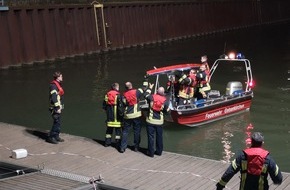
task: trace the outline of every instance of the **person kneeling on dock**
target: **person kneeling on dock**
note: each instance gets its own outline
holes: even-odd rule
[[[162,155],[163,147],[163,134],[164,114],[168,112],[169,112],[169,103],[166,99],[163,87],[159,87],[157,91],[157,94],[151,94],[154,84],[149,84],[149,88],[146,91],[144,95],[149,105],[149,109],[148,114],[146,118],[147,127],[148,145],[148,156],[153,157],[154,157],[154,153],[157,155],[161,156]],[[154,151],[154,138],[156,132],[156,151]]]
[[[274,184],[282,184],[283,177],[279,168],[273,159],[269,156],[269,152],[261,147],[264,143],[264,139],[263,135],[259,132],[254,132],[251,136],[251,147],[244,150],[233,160],[231,164],[225,172],[222,177],[220,181],[216,184],[217,190],[221,190],[225,188],[226,185],[233,176],[239,171],[241,172],[240,190],[269,190],[268,180],[267,178],[269,173]]]

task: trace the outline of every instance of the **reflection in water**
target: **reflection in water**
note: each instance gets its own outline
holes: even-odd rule
[[[223,159],[222,161],[226,163],[229,163],[234,156],[236,154],[232,151],[231,142],[231,138],[234,137],[234,133],[233,133],[226,131],[225,133],[224,131],[224,136],[220,139],[222,139],[221,143],[222,143],[224,148],[223,155]],[[245,145],[248,149],[250,147],[251,143],[251,135],[254,128],[255,127],[251,124],[253,123],[248,123],[250,124],[246,125],[245,132]],[[230,125],[234,125],[233,123]]]
[[[250,112],[245,112],[207,125],[202,127],[190,128],[182,128],[181,132],[180,125],[178,130],[175,134],[175,140],[179,140],[177,143],[175,150],[181,153],[185,153],[191,155],[209,158],[220,160],[229,163],[234,156],[236,152],[240,150],[245,148],[245,140],[247,136],[246,131],[250,129],[252,125],[248,123],[250,123]],[[165,128],[165,132],[172,128],[169,126]],[[173,131],[169,131],[170,133],[174,133]],[[165,142],[171,146],[169,142]]]
[[[229,132],[225,132],[221,142],[223,144],[224,150],[223,155],[224,153],[223,157],[223,161],[227,163],[229,163],[231,158],[236,154],[232,152],[231,149],[231,142],[229,138],[233,137],[234,136],[233,134]]]
[[[109,59],[108,54],[101,54],[101,56],[98,56],[96,61],[95,62],[97,66],[96,71],[95,78],[93,82],[93,90],[92,88],[93,94],[93,101],[98,101],[102,99],[108,88],[107,84],[108,84],[109,73],[108,70],[108,65]]]
[[[245,142],[247,147],[250,147],[251,145],[251,137],[252,131],[254,128],[252,124],[250,123],[246,128],[246,138]]]
[[[226,120],[228,121],[224,123],[224,128],[226,128],[222,137],[221,138],[221,142],[223,145],[223,153],[222,151],[223,157],[222,155],[223,160],[222,161],[226,163],[229,163],[235,155],[235,152],[237,152],[237,149],[234,148],[235,144],[234,144],[236,140],[244,136],[245,132],[244,133],[245,127],[243,126],[249,126],[249,124],[248,124],[250,120],[249,115],[251,114],[247,113],[243,113],[243,114],[237,116],[230,120]],[[247,128],[249,127],[246,127],[246,135],[248,135],[247,132]],[[238,126],[240,127],[239,130],[236,130],[239,128],[235,128]],[[239,143],[241,144],[245,144],[240,141]]]

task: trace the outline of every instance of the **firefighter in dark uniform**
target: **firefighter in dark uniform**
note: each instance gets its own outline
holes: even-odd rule
[[[169,104],[165,96],[163,87],[159,87],[157,91],[157,94],[151,94],[152,89],[154,85],[155,84],[149,84],[149,88],[146,91],[144,95],[149,105],[149,109],[148,114],[146,118],[147,127],[148,145],[148,156],[153,157],[154,157],[154,154],[158,155],[162,155],[163,147],[163,134],[164,114],[165,114],[170,111],[169,110]],[[156,132],[156,151],[153,150],[155,150],[154,145],[154,138]]]
[[[184,105],[192,103],[194,97],[194,93],[197,82],[196,77],[196,71],[193,69],[191,69],[188,74],[189,75],[184,74],[180,77],[178,81],[180,85],[179,86],[179,90],[178,94],[179,102],[178,104],[180,105]]]
[[[168,80],[166,89],[166,93],[172,94],[171,95],[171,97],[173,101],[171,101],[175,104],[173,105],[174,107],[178,105],[179,101],[178,97],[179,91],[179,87],[180,85],[176,76],[173,74],[168,76]]]
[[[142,88],[134,89],[132,84],[131,82],[127,82],[125,83],[125,87],[126,91],[123,94],[122,100],[125,108],[124,113],[124,123],[122,133],[122,137],[119,151],[122,153],[126,151],[127,145],[128,137],[131,127],[133,127],[134,135],[134,150],[136,153],[139,149],[139,145],[141,140],[140,133],[141,135],[141,109],[139,103],[140,99],[143,97],[143,93],[144,93]]]
[[[120,93],[119,90],[119,84],[114,82],[111,86],[111,90],[108,91],[105,96],[103,103],[103,109],[106,111],[107,117],[106,123],[107,125],[105,140],[105,147],[110,146],[112,142],[112,135],[115,128],[115,139],[116,147],[120,146],[119,145],[120,140],[121,136],[121,130],[123,118],[123,106]]]
[[[216,184],[217,190],[221,190],[225,187],[228,182],[237,172],[241,172],[240,190],[268,190],[269,188],[268,182],[267,178],[269,174],[274,184],[282,184],[283,177],[279,168],[273,159],[269,156],[269,152],[261,147],[264,141],[263,135],[259,132],[254,132],[251,136],[251,147],[246,149],[232,161],[231,165],[228,168],[223,175],[220,181]]]
[[[203,63],[200,67],[200,68],[196,75],[197,83],[197,99],[207,98],[207,94],[211,89],[209,82],[208,83],[209,77],[209,73],[206,68],[206,65],[204,64]]]
[[[54,80],[50,83],[49,90],[49,101],[50,103],[49,110],[53,119],[53,124],[51,129],[47,140],[48,142],[53,144],[57,144],[64,141],[65,140],[59,137],[59,136],[61,128],[61,117],[62,109],[64,109],[64,105],[63,101],[64,91],[62,87],[62,85],[63,77],[61,72],[57,71],[53,75]]]

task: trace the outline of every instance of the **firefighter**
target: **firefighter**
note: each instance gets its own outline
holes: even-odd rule
[[[203,55],[202,57],[201,55],[201,62],[204,66],[205,64],[207,74],[209,75],[210,69],[208,62],[208,60],[207,55]]]
[[[63,101],[64,91],[62,87],[62,85],[63,77],[61,72],[58,71],[53,74],[53,80],[50,84],[49,89],[49,99],[50,105],[49,110],[53,119],[53,124],[48,137],[47,142],[54,144],[58,144],[60,142],[64,142],[64,139],[60,138],[59,136],[61,128],[61,117],[62,109],[64,109],[64,105]]]
[[[197,82],[196,77],[196,71],[193,69],[191,69],[188,75],[184,74],[180,77],[178,81],[179,81],[179,90],[178,94],[179,102],[178,104],[180,105],[184,105],[192,103],[192,101],[194,97],[194,93]]]
[[[283,177],[279,168],[273,159],[269,156],[269,152],[261,147],[264,143],[264,139],[263,135],[259,132],[254,132],[251,136],[251,147],[244,150],[233,160],[231,164],[222,176],[220,181],[216,184],[217,190],[222,190],[233,176],[238,172],[242,173],[241,174],[240,186],[239,190],[268,190],[269,188],[268,182],[267,178],[269,174],[274,184],[282,184]]]
[[[144,95],[149,105],[149,109],[148,114],[146,118],[147,127],[148,147],[148,153],[147,151],[148,156],[153,157],[154,157],[154,154],[161,156],[162,155],[163,147],[163,134],[164,114],[165,114],[170,111],[169,110],[169,104],[165,96],[163,87],[159,87],[157,91],[157,94],[151,94],[154,84],[149,84],[149,88],[146,91]],[[156,152],[154,146],[154,145],[155,133],[156,135]]]
[[[177,105],[179,102],[178,96],[179,92],[179,85],[180,85],[178,81],[178,80],[175,75],[170,75],[169,74],[168,79],[166,90],[167,91],[165,92],[170,94],[173,101],[171,101],[175,104],[172,106],[177,106]]]
[[[107,126],[105,140],[105,147],[110,146],[112,141],[112,135],[115,128],[115,139],[116,147],[120,146],[119,145],[120,140],[121,136],[121,130],[123,118],[124,111],[120,93],[119,90],[119,84],[117,83],[113,83],[110,90],[106,93],[103,103],[103,108],[106,112],[107,117],[106,124]]]
[[[139,103],[140,100],[143,96],[143,89],[139,88],[138,89],[134,89],[132,83],[130,82],[126,82],[125,84],[125,88],[126,90],[123,94],[122,101],[124,105],[125,108],[124,113],[124,123],[122,133],[122,137],[119,152],[124,153],[127,147],[128,136],[130,131],[131,127],[133,127],[134,135],[134,150],[136,153],[139,149],[139,146],[141,139],[140,135],[141,131],[141,109]]]
[[[197,83],[197,92],[200,94],[197,94],[197,99],[206,98],[207,96],[207,94],[211,89],[210,85],[208,81],[209,77],[209,74],[206,69],[206,65],[204,64],[202,64],[199,69],[199,70],[196,75]],[[202,97],[199,96],[201,95]]]

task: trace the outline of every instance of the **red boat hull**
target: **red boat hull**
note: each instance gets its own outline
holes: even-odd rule
[[[218,106],[217,106],[213,109],[200,109],[200,111],[192,112],[179,112],[175,110],[171,110],[171,115],[173,122],[176,122],[183,125],[192,126],[196,126],[222,119],[241,112],[249,110],[251,105],[251,99],[247,99],[239,102],[236,102],[232,104],[222,104]]]

